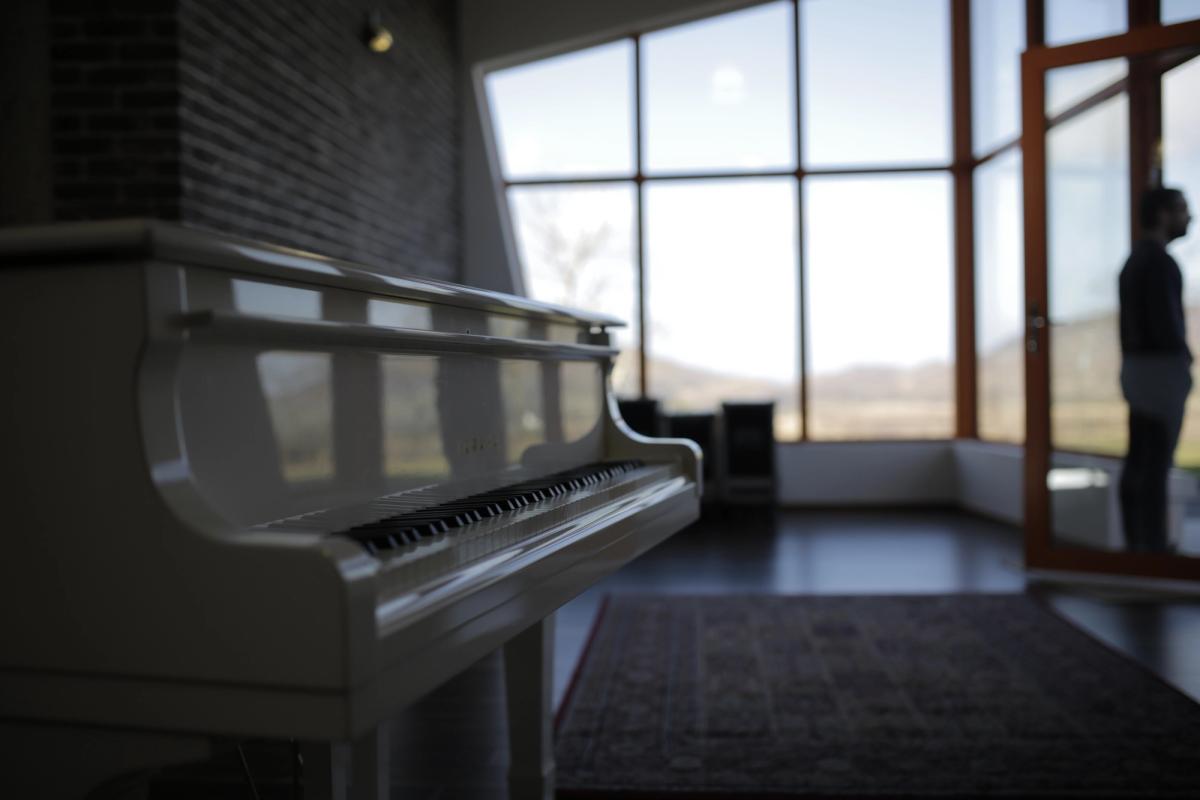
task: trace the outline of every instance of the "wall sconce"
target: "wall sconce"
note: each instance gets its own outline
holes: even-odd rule
[[[368,48],[376,53],[384,53],[390,50],[394,43],[394,37],[390,30],[382,24],[380,12],[376,10],[368,13],[364,37]]]

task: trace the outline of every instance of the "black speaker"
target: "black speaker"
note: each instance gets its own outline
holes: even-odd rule
[[[716,416],[710,412],[699,414],[674,414],[667,417],[667,435],[672,438],[688,439],[696,443],[703,451],[703,461],[704,495],[707,500],[716,494]]]
[[[658,400],[647,398],[618,399],[619,412],[626,423],[632,430],[645,436],[656,437],[661,436],[659,405]]]
[[[773,428],[774,403],[722,403],[722,495],[727,502],[773,502],[775,490],[775,446]]]

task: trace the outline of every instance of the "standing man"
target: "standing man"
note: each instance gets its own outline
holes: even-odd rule
[[[1167,552],[1167,504],[1168,478],[1182,425],[1185,403],[1192,386],[1191,371],[1192,356],[1187,343],[1180,268],[1166,249],[1167,243],[1186,234],[1191,218],[1186,199],[1179,189],[1161,187],[1147,190],[1141,198],[1140,214],[1143,236],[1134,246],[1119,276],[1120,332],[1122,355],[1121,386],[1129,407],[1129,445],[1121,478],[1120,492],[1127,548],[1135,552]]]

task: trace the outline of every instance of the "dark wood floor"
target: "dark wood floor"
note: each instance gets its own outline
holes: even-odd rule
[[[555,700],[561,701],[604,594],[617,592],[882,594],[1029,591],[1045,596],[1058,612],[1099,639],[1124,652],[1194,698],[1200,699],[1200,603],[1179,599],[1107,596],[1098,592],[1028,585],[1021,568],[1021,533],[1013,527],[956,512],[922,511],[713,513],[570,603],[557,613]],[[507,740],[504,728],[503,674],[500,659],[492,655],[401,715],[393,728],[397,798],[503,798]]]

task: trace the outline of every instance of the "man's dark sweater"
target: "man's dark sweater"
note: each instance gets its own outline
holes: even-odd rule
[[[1120,310],[1120,340],[1123,354],[1185,354],[1191,357],[1186,338],[1186,328],[1182,297],[1182,277],[1180,268],[1161,243],[1150,239],[1144,239],[1136,242],[1119,278]]]
[[[1121,346],[1124,359],[1121,386],[1129,405],[1129,444],[1120,481],[1120,495],[1127,547],[1133,552],[1162,552],[1169,549],[1167,515],[1168,481],[1191,383],[1182,294],[1182,276],[1179,267],[1161,243],[1146,238],[1135,245],[1119,277]]]

